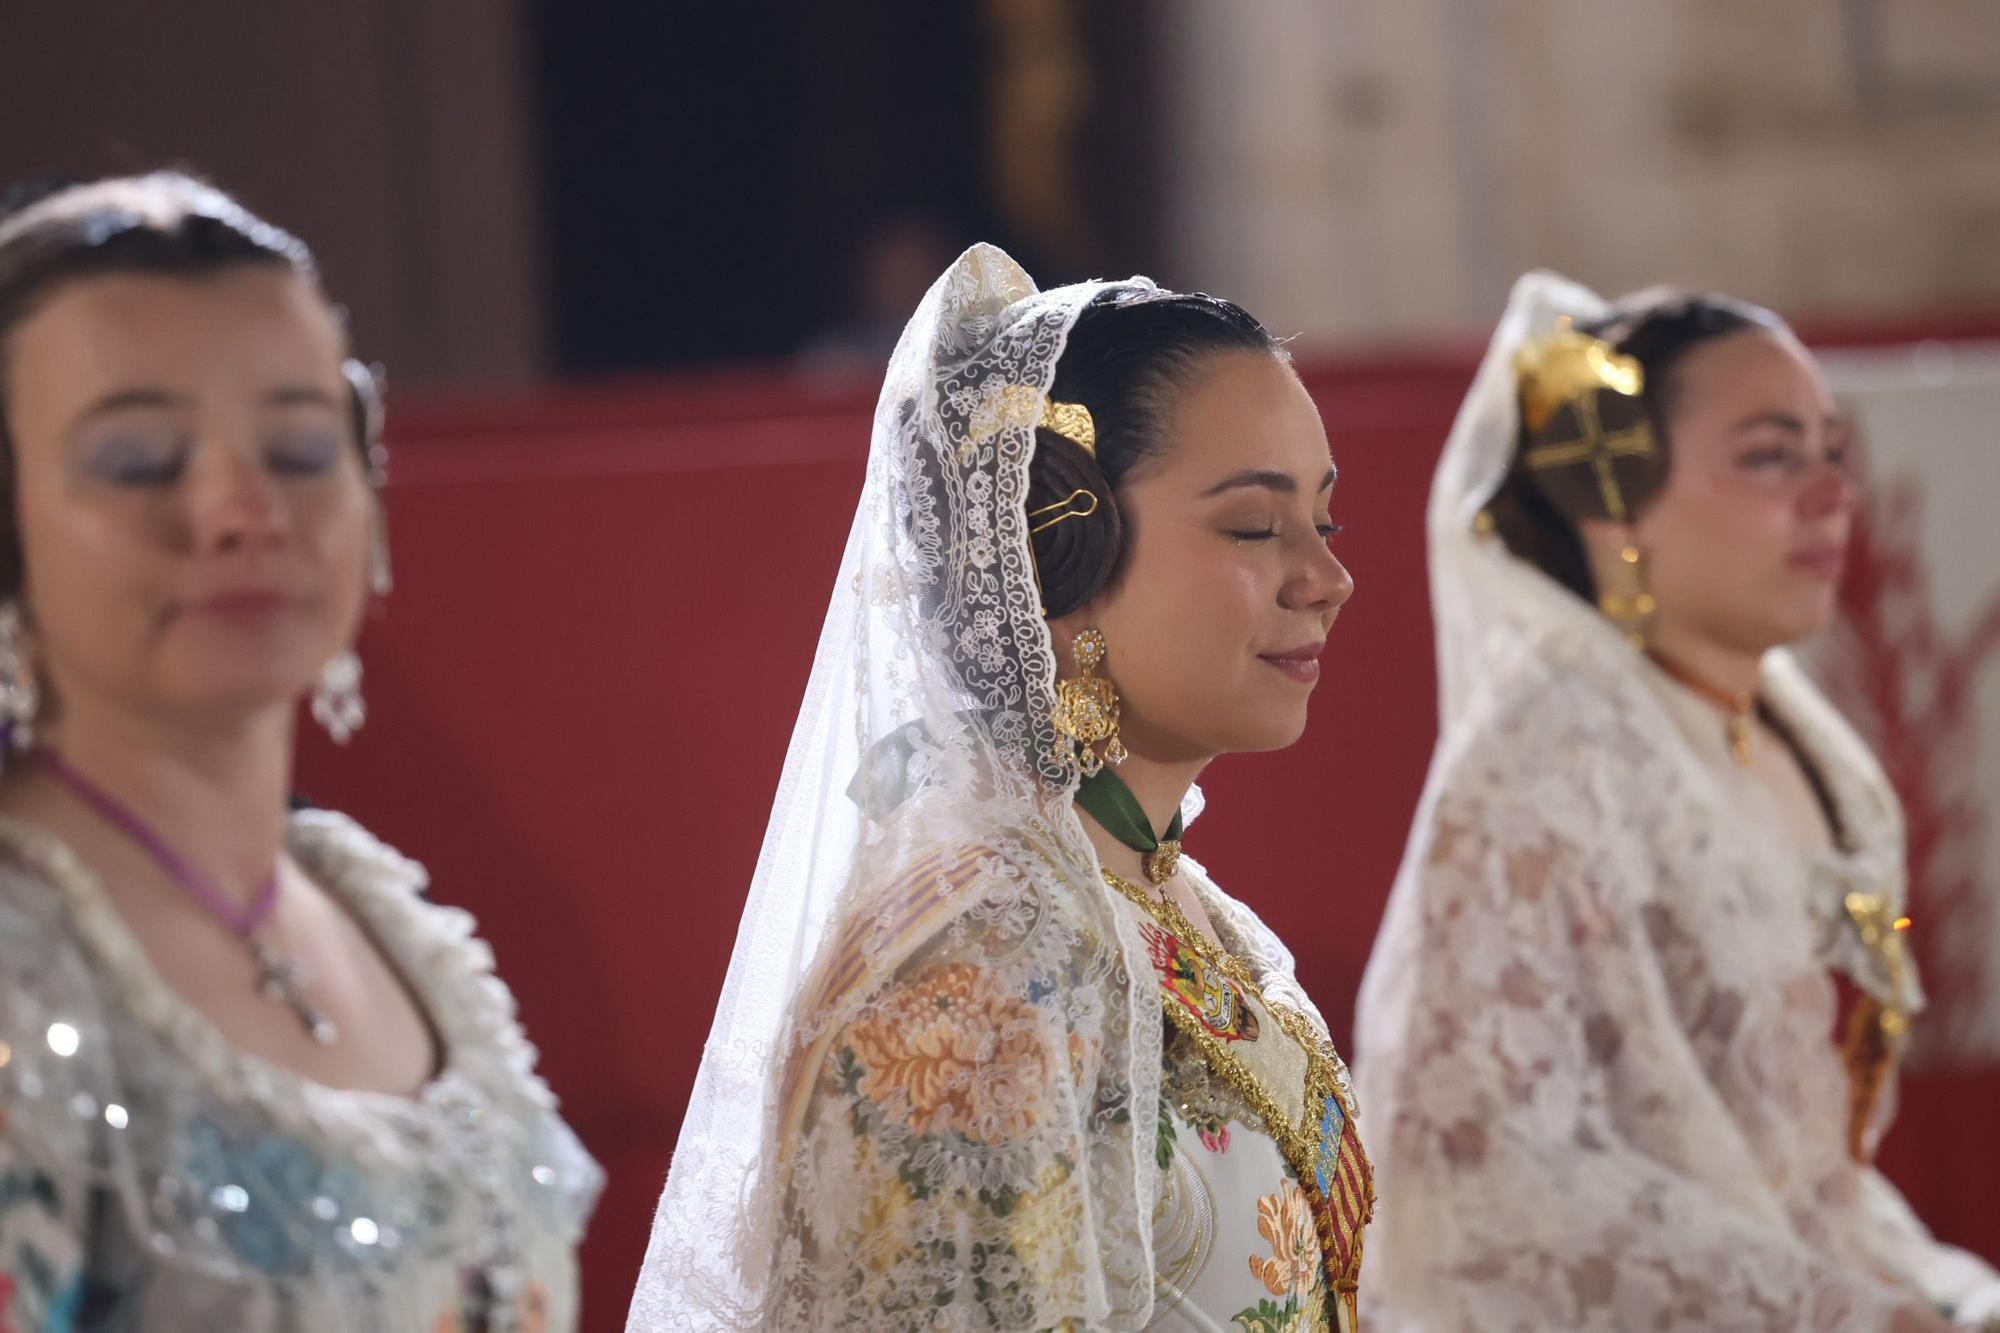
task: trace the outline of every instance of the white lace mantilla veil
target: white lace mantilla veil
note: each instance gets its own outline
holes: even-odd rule
[[[1153,1279],[1150,1239],[1162,1020],[1140,938],[1113,908],[1072,803],[1075,779],[1052,759],[1055,659],[1031,560],[1024,506],[1037,417],[1071,327],[1087,303],[1108,290],[1142,301],[1158,292],[1145,278],[1043,291],[1000,249],[976,245],[932,286],[894,349],[876,413],[864,485],[628,1321],[629,1332],[833,1326],[826,1275],[788,1233],[788,1210],[811,1210],[840,1188],[795,1140],[804,1067],[925,939],[971,916],[988,937],[1013,941],[997,969],[1049,1058],[1046,1087],[986,1090],[986,1107],[1007,1125],[972,1125],[952,1151],[909,1158],[933,1185],[1019,1192],[1054,1220],[1039,1250],[1010,1257],[1034,1329],[1072,1318],[1082,1327],[1139,1328],[1151,1315]],[[1014,1328],[945,1301],[920,1326]],[[963,1231],[939,1237],[964,1269],[983,1237]],[[884,1309],[910,1293],[884,1291]]]
[[[1740,833],[1639,655],[1598,611],[1516,556],[1479,519],[1510,466],[1519,427],[1514,355],[1526,339],[1609,313],[1605,301],[1563,278],[1536,272],[1518,282],[1439,460],[1426,518],[1440,685],[1439,741],[1413,833],[1361,988],[1355,1066],[1383,1200],[1371,1236],[1363,1322],[1380,1333],[1469,1329],[1881,1330],[1918,1287],[1945,1302],[1992,1279],[1983,1263],[1932,1241],[1890,1185],[1846,1151],[1848,1085],[1832,1045],[1830,967],[1880,999],[1921,1007],[1913,974],[1899,985],[1842,927],[1843,888],[1863,885],[1901,907],[1904,885],[1901,811],[1875,758],[1782,649],[1764,661],[1764,698],[1814,758],[1842,820],[1846,850],[1811,868]],[[1799,885],[1797,903],[1754,886]]]

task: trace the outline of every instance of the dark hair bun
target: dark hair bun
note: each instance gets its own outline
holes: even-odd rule
[[[1025,502],[1030,530],[1066,513],[1076,514],[1030,535],[1046,615],[1056,618],[1077,610],[1098,594],[1117,573],[1127,534],[1115,495],[1138,468],[1163,449],[1174,397],[1194,382],[1206,358],[1231,351],[1283,355],[1267,330],[1242,308],[1213,296],[1113,289],[1099,295],[1083,310],[1071,328],[1047,395],[1054,402],[1079,405],[1091,413],[1096,435],[1096,454],[1046,428],[1038,429]]]
[[[1606,389],[1593,392],[1596,432],[1607,438],[1638,432],[1653,437],[1652,451],[1643,454],[1615,453],[1608,461],[1612,484],[1625,513],[1613,513],[1607,501],[1605,481],[1594,458],[1580,458],[1560,466],[1534,467],[1537,449],[1581,442],[1588,426],[1575,405],[1564,405],[1536,432],[1524,428],[1521,444],[1527,478],[1555,510],[1573,523],[1588,519],[1625,519],[1633,507],[1652,497],[1663,483],[1666,469],[1664,451],[1645,400]]]
[[[1041,587],[1043,609],[1049,617],[1059,617],[1083,605],[1110,580],[1123,547],[1123,525],[1113,490],[1093,455],[1071,440],[1046,428],[1037,428],[1035,461],[1030,469],[1026,506],[1029,514],[1030,541]]]

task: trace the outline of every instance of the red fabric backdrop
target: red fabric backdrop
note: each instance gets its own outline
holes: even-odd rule
[[[717,377],[693,383],[564,391],[513,404],[399,405],[389,494],[398,588],[364,639],[370,724],[347,750],[308,738],[300,785],[316,801],[345,810],[431,867],[435,896],[477,913],[572,1122],[612,1177],[584,1251],[586,1330],[618,1330],[734,938],[736,923],[859,485],[873,392],[863,385],[821,390],[769,378]],[[1307,739],[1286,753],[1218,761],[1204,780],[1210,804],[1189,845],[1232,891],[1252,902],[1298,954],[1301,977],[1341,1038],[1426,768],[1436,725],[1420,516],[1432,466],[1473,365],[1469,354],[1308,369],[1343,475],[1334,513],[1359,590],[1337,629]],[[1885,1162],[1940,1233],[2000,1256],[2000,1222],[1990,1204],[2000,1152],[1990,1134],[2000,1074],[1913,1078]]]

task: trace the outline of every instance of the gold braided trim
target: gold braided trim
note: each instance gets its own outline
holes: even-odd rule
[[[1277,1099],[1247,1065],[1182,1005],[1162,991],[1162,1008],[1178,1029],[1190,1037],[1214,1072],[1255,1111],[1304,1186],[1316,1190],[1324,1098],[1333,1097],[1350,1123],[1358,1125],[1355,1105],[1342,1086],[1340,1072],[1346,1067],[1328,1040],[1322,1037],[1304,1013],[1269,999],[1242,961],[1207,938],[1172,901],[1148,892],[1108,870],[1102,870],[1103,879],[1183,942],[1204,961],[1244,988],[1303,1050],[1308,1059],[1302,1122],[1288,1123]],[[1363,1233],[1372,1216],[1376,1199],[1371,1171],[1364,1178],[1366,1196],[1359,1203],[1351,1253],[1343,1271],[1330,1275],[1334,1292],[1352,1309],[1361,1262]],[[1329,1198],[1330,1216],[1338,1219],[1340,1200]],[[1331,1188],[1340,1189],[1337,1170]]]

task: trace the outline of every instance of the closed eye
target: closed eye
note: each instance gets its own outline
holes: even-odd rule
[[[1739,456],[1741,465],[1752,468],[1779,468],[1793,471],[1804,464],[1803,451],[1795,445],[1784,444],[1751,448]]]
[[[341,444],[336,432],[329,430],[287,432],[273,437],[267,442],[264,453],[267,466],[273,473],[284,476],[314,476],[323,474],[332,468],[337,460]]]
[[[99,442],[89,449],[83,462],[88,471],[111,484],[123,487],[150,487],[171,485],[183,475],[192,443],[171,433],[144,432],[114,435]]]

